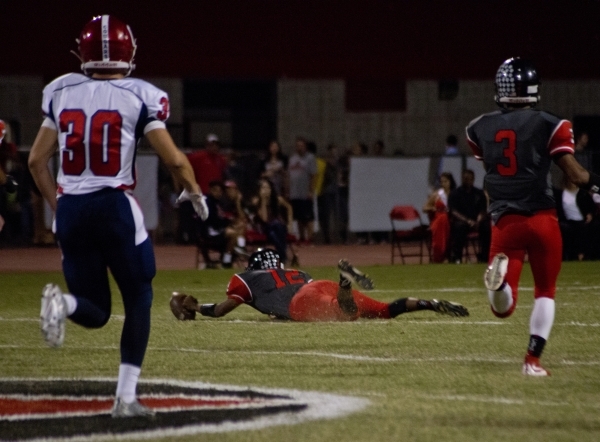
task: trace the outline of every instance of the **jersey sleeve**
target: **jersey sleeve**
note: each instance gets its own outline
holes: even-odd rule
[[[472,151],[475,158],[479,160],[483,160],[483,152],[480,146],[479,147],[474,127],[475,123],[482,117],[480,117],[470,122],[466,129],[466,136],[467,142]]]
[[[566,120],[560,120],[549,140],[548,147],[549,154],[552,156],[562,153],[567,153],[574,154],[574,141],[572,125],[570,121]]]
[[[162,129],[166,128],[166,121],[170,115],[170,101],[167,93],[149,83],[144,82],[140,80],[138,84],[139,92],[145,107],[145,114],[141,122],[143,127],[143,133],[146,134],[152,130],[157,129]]]
[[[246,284],[238,275],[234,275],[231,279],[227,287],[227,292],[226,294],[229,299],[233,299],[240,303],[247,303],[252,301],[252,296],[251,292],[249,288]]]

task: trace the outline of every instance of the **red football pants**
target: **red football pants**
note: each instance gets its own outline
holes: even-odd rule
[[[356,290],[352,290],[353,296],[358,308],[358,313],[354,317],[350,317],[342,312],[338,304],[337,297],[339,284],[333,281],[323,280],[318,280],[305,285],[299,291],[292,299],[289,309],[291,318],[296,321],[309,322],[332,321],[347,321],[354,320],[360,317],[365,318],[378,318],[385,319],[390,318],[388,304],[384,302],[377,301]]]
[[[490,250],[490,258],[501,252],[508,256],[509,260],[506,280],[512,289],[513,303],[511,309],[501,316],[509,316],[515,309],[518,296],[518,286],[525,256],[527,252],[533,275],[535,288],[534,294],[535,298],[544,297],[555,299],[556,283],[561,266],[562,258],[562,239],[555,209],[541,211],[530,217],[514,214],[509,214],[501,217],[498,223],[492,227],[492,236]]]

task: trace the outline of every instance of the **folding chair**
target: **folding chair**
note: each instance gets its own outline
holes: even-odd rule
[[[420,257],[420,263],[423,263],[423,257],[424,255],[431,259],[431,251],[430,247],[431,237],[429,226],[423,223],[420,214],[414,206],[404,205],[399,205],[393,207],[389,215],[392,228],[391,235],[391,261],[394,265],[394,258],[399,255],[404,265],[406,257]]]

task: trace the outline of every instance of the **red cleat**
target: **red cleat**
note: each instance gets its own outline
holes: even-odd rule
[[[530,355],[526,355],[522,370],[523,375],[536,376],[550,376],[550,372],[543,368],[540,364],[539,358]]]

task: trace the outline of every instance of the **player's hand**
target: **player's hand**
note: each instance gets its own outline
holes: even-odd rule
[[[198,301],[193,296],[184,294],[183,293],[173,292],[170,301],[170,308],[175,317],[179,320],[194,320],[196,316]]]
[[[205,200],[206,197],[200,193],[189,193],[185,188],[177,199],[175,203],[180,203],[184,201],[191,201],[192,204],[195,211],[198,215],[204,221],[208,218],[209,214],[209,210]]]

